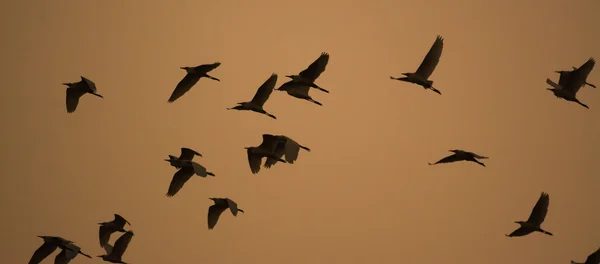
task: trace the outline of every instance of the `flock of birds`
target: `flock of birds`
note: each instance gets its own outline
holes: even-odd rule
[[[252,111],[276,119],[276,116],[266,111],[264,107],[273,90],[284,91],[290,96],[322,106],[320,102],[313,99],[308,93],[313,88],[329,94],[330,92],[314,83],[325,70],[329,60],[329,54],[323,54],[298,75],[286,75],[289,80],[275,90],[278,76],[274,73],[260,86],[250,101],[242,102],[227,110]],[[297,159],[301,148],[310,151],[308,147],[301,145],[289,137],[282,135],[263,134],[261,145],[246,148],[250,171],[254,174],[259,173],[261,167],[270,168],[279,162],[293,164]],[[114,221],[99,223],[99,241],[106,254],[97,256],[108,262],[127,264],[123,260],[123,256],[134,234],[131,230],[124,229],[129,222],[119,214],[114,214]],[[579,104],[586,108],[590,108],[575,97],[580,88],[586,85],[597,88],[586,80],[596,63],[592,57],[579,68],[575,67],[570,71],[555,71],[560,74],[558,84],[549,79],[545,81],[553,88],[548,88],[556,97]],[[194,156],[203,156],[194,150],[183,147],[179,157],[171,155],[165,160],[177,170],[172,179],[166,195],[173,198],[194,175],[204,177],[216,175],[193,160]],[[439,62],[443,48],[443,38],[438,36],[417,70],[411,73],[402,73],[403,77],[390,77],[391,79],[415,84],[442,95],[440,91],[433,87],[433,81],[429,79]],[[55,264],[67,264],[79,254],[92,258],[72,241],[56,236],[40,236],[44,241],[43,245],[37,249],[28,264],[38,264],[57,249],[62,249],[55,259]],[[553,234],[541,228],[547,214],[549,205],[549,195],[543,191],[526,221],[516,221],[520,226],[506,237],[521,237],[537,231],[551,236]],[[208,73],[220,67],[220,62],[192,67],[180,67],[188,73],[178,84],[167,102],[172,103],[185,94],[203,77],[217,81],[221,81]],[[68,113],[74,113],[82,96],[88,93],[103,98],[97,91],[95,83],[82,76],[81,81],[74,83],[66,83],[66,108]],[[207,229],[213,229],[222,213],[229,209],[234,216],[239,212],[245,212],[230,198],[210,198],[214,203],[208,210]],[[430,165],[463,161],[470,161],[486,167],[479,159],[489,158],[467,151],[455,149],[450,151],[454,153]],[[600,264],[600,248],[586,259],[585,263],[570,261],[574,264]],[[109,242],[111,235],[116,232],[123,233],[112,246]],[[267,159],[263,165],[263,158]]]

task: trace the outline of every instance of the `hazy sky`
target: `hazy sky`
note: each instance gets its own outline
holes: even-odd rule
[[[2,37],[0,116],[2,138],[0,194],[2,206],[0,251],[3,263],[26,263],[42,241],[37,235],[57,235],[74,241],[93,257],[104,253],[98,242],[98,222],[110,221],[117,212],[129,220],[136,235],[122,259],[133,264],[185,263],[490,263],[568,263],[572,259],[582,261],[600,245],[600,202],[596,195],[600,190],[600,140],[600,90],[584,86],[577,97],[591,109],[553,97],[544,79],[559,80],[555,71],[578,67],[592,56],[600,58],[600,1],[504,1],[422,1],[263,1],[13,0],[0,3]],[[311,94],[323,107],[274,91],[264,108],[278,117],[277,121],[255,113],[224,110],[238,102],[250,100],[259,86],[273,73],[279,74],[278,87],[288,74],[297,74],[324,52],[330,53],[329,65],[317,82],[331,94],[311,90]],[[263,133],[286,135],[311,148],[292,165],[281,164],[252,176],[243,147],[259,145]],[[197,161],[216,174],[216,178],[192,178],[174,198],[164,197],[175,170],[162,160],[169,154],[178,155],[181,147],[189,147],[205,155]],[[432,78],[443,96],[388,78],[416,70],[438,34],[445,38],[443,56]],[[515,220],[526,220],[542,190],[550,194],[549,213],[542,227],[555,235],[551,237],[539,233],[517,238],[504,237],[518,227]],[[166,101],[185,72],[178,67],[217,62],[223,64],[211,73],[222,82],[204,79],[172,105]],[[66,114],[64,82],[77,82],[82,75],[94,81],[105,99],[84,95],[75,114]],[[207,230],[206,217],[211,197],[230,197],[246,214],[224,213],[214,231]],[[430,167],[426,164],[446,156],[454,147],[489,156],[485,168],[473,163],[457,163]],[[598,64],[587,81],[600,85]],[[79,256],[70,263],[102,263]],[[52,263],[56,253],[44,262]]]

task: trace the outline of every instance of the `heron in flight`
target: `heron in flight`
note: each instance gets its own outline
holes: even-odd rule
[[[208,75],[208,73],[221,65],[220,61],[212,64],[205,64],[194,67],[179,67],[187,72],[186,76],[178,83],[175,89],[167,102],[171,103],[178,99],[186,93],[203,77],[209,78],[213,80],[220,81],[219,79],[212,76]]]
[[[263,114],[268,116],[274,119],[277,117],[267,112],[263,108],[264,104],[269,98],[274,88],[277,81],[277,74],[273,73],[258,89],[251,101],[238,103],[238,105],[231,108],[227,108],[227,110],[236,110],[245,111],[243,110],[251,111]]]
[[[237,216],[238,211],[244,213],[244,212],[241,208],[240,210],[235,202],[228,198],[208,198],[214,202],[214,205],[210,206],[208,212],[208,229],[211,230],[215,227],[218,221],[220,216],[223,212],[229,208],[231,212],[234,216]]]
[[[555,71],[555,72],[560,74],[562,79],[563,74],[564,75],[566,75],[568,77],[573,71],[578,70],[578,68],[573,66],[573,70],[571,71],[562,71],[564,70],[559,71]],[[589,67],[590,63],[592,65],[592,69],[596,61],[592,58],[588,59],[582,66],[583,67]],[[596,88],[596,86],[595,85],[588,82],[587,81],[587,77],[585,82],[584,80],[584,85],[587,85],[593,87],[591,88]],[[559,85],[561,85],[561,84],[559,81]]]
[[[66,90],[66,108],[68,113],[73,113],[77,108],[79,101],[80,97],[87,93],[89,93],[101,98],[104,96],[96,93],[97,90],[94,82],[80,75],[81,79],[79,82],[71,83],[63,83],[63,85],[69,86]]]
[[[305,100],[311,102],[320,106],[323,104],[313,99],[309,94],[310,86],[299,83],[292,80],[285,83],[281,86],[274,90],[281,91],[285,91],[289,95],[296,98]]]
[[[126,250],[134,234],[132,230],[129,230],[122,235],[118,238],[113,246],[108,244],[105,248],[106,254],[104,255],[97,256],[101,258],[105,261],[113,263],[128,264],[121,259]]]
[[[600,262],[600,248],[593,253],[588,256],[585,262],[578,262],[571,260],[571,264],[599,264]]]
[[[548,78],[545,82],[554,88],[548,88],[546,89],[552,91],[557,98],[561,98],[568,101],[575,102],[584,107],[588,109],[590,108],[587,105],[579,101],[576,97],[577,92],[587,83],[586,81],[587,77],[593,68],[595,64],[595,60],[591,58],[580,67],[568,73],[561,73],[558,84],[557,84]]]
[[[487,159],[490,157],[481,156],[476,154],[472,152],[468,152],[463,150],[453,149],[455,150],[449,150],[449,151],[454,153],[454,154],[446,157],[432,164],[433,163],[427,163],[430,165],[434,165],[444,163],[450,163],[460,161],[471,161],[485,167],[485,164],[477,160],[480,159]]]
[[[312,87],[327,93],[329,93],[329,91],[320,87],[315,84],[316,79],[324,72],[328,63],[329,57],[328,53],[323,52],[318,59],[317,59],[304,70],[297,75],[285,75],[292,80],[284,84],[285,85],[292,83],[298,85]]]
[[[190,160],[179,160],[175,161],[173,166],[180,169],[174,174],[168,190],[166,197],[172,197],[177,194],[187,181],[195,174],[201,177],[205,178],[210,175],[214,177],[216,175],[212,172],[208,172],[206,168],[199,164]]]
[[[198,156],[202,157],[203,156],[199,153],[189,148],[181,148],[181,153],[179,157],[177,157],[172,155],[168,155],[170,159],[166,159],[164,160],[169,162],[171,166],[173,166],[177,168],[181,168],[176,166],[178,161],[182,161],[187,160],[191,161],[192,160],[194,156]]]
[[[62,250],[55,258],[55,264],[66,264],[76,257],[79,253],[89,258],[92,257],[82,252],[79,247],[75,245],[73,241],[67,240],[61,237],[53,236],[37,236],[44,240],[44,243],[35,251],[28,264],[38,264],[51,254],[58,248]]]
[[[401,73],[406,77],[394,77],[390,76],[391,79],[396,80],[402,81],[419,85],[426,89],[429,89],[441,95],[441,92],[432,86],[433,84],[433,80],[428,80],[437,66],[441,57],[443,48],[443,37],[438,35],[434,43],[418,68],[416,72],[412,73]]]
[[[253,147],[245,147],[247,150],[247,155],[250,168],[253,174],[257,174],[260,170],[261,165],[263,157],[271,158],[277,161],[285,163],[287,162],[275,154],[276,148],[279,143],[284,141],[284,138],[268,134],[262,134],[262,142],[259,146]]]
[[[279,135],[280,141],[276,146],[274,153],[275,157],[281,158],[285,155],[285,161],[290,164],[293,164],[297,159],[301,148],[307,151],[311,151],[308,147],[303,146],[287,136]],[[265,168],[269,168],[276,164],[278,160],[271,157],[267,157],[267,159],[264,165]]]
[[[100,225],[99,230],[99,238],[100,246],[104,248],[108,243],[112,234],[116,232],[121,232],[123,233],[127,231],[124,228],[126,224],[131,225],[127,220],[118,214],[114,214],[114,218],[111,222],[107,222],[97,223]]]
[[[541,226],[545,219],[548,211],[549,201],[549,196],[546,192],[542,192],[540,197],[533,209],[527,221],[514,221],[521,226],[510,234],[506,235],[508,237],[518,237],[527,235],[533,232],[541,232],[548,235],[552,236],[553,234],[549,232],[542,229]]]

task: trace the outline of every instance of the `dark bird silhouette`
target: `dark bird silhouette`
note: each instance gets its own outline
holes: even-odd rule
[[[277,74],[273,73],[258,89],[251,101],[238,103],[238,105],[231,108],[227,108],[227,110],[236,110],[245,111],[243,110],[251,111],[263,114],[268,116],[274,119],[277,117],[267,112],[263,108],[264,104],[269,98],[274,88],[277,81]]]
[[[578,262],[571,260],[571,264],[599,264],[600,262],[600,248],[593,253],[588,256],[585,262]]]
[[[181,148],[181,153],[179,157],[173,156],[174,155],[169,155],[168,154],[169,158],[164,160],[169,162],[171,166],[173,166],[177,168],[181,168],[176,166],[178,161],[182,161],[186,160],[190,161],[192,160],[194,156],[198,156],[202,157],[203,156],[199,153],[189,148]]]
[[[283,91],[287,92],[287,94],[293,97],[305,100],[311,102],[320,106],[323,104],[313,99],[309,94],[310,86],[299,83],[292,80],[285,83],[281,86],[275,90],[279,91]]]
[[[80,248],[75,245],[73,241],[67,240],[61,237],[53,236],[37,236],[44,240],[44,243],[35,251],[28,264],[38,264],[51,254],[58,248],[63,249],[55,258],[55,263],[68,263],[71,259],[75,258],[79,253],[89,258],[91,258],[90,256],[82,252],[81,252]]]
[[[108,254],[102,255],[97,256],[101,258],[105,261],[113,263],[127,264],[126,262],[122,261],[122,257],[126,250],[134,235],[133,231],[129,230],[119,237],[113,246],[108,245],[105,249]]]
[[[527,235],[533,232],[541,232],[548,235],[554,235],[549,232],[542,229],[541,226],[545,219],[548,211],[549,201],[549,195],[543,191],[540,197],[532,211],[527,221],[515,221],[515,223],[519,223],[520,227],[511,233],[505,236],[512,237],[518,237]]]
[[[185,77],[178,83],[175,89],[167,102],[171,103],[178,99],[186,93],[203,77],[209,78],[217,81],[221,81],[219,79],[212,76],[208,75],[208,73],[221,65],[220,61],[212,64],[205,64],[194,67],[179,67],[187,72]]]
[[[426,89],[430,89],[435,92],[441,95],[441,92],[432,86],[434,81],[427,79],[430,77],[437,66],[441,57],[443,48],[443,37],[438,35],[434,43],[420,65],[416,72],[412,73],[401,73],[406,77],[398,77],[398,78],[390,76],[391,79],[396,80],[407,82],[419,85]]]
[[[244,213],[244,212],[241,208],[240,210],[235,202],[228,198],[208,198],[214,202],[214,205],[210,206],[208,212],[208,229],[211,230],[215,227],[218,221],[220,216],[225,210],[229,208],[233,215],[236,216],[238,211]]]
[[[259,146],[255,147],[246,147],[248,160],[251,171],[253,174],[257,174],[260,170],[261,165],[263,157],[271,158],[277,161],[281,162],[286,163],[286,161],[274,154],[278,143],[283,142],[285,143],[284,138],[268,134],[262,134],[262,142]]]
[[[127,220],[118,214],[114,214],[114,220],[107,222],[97,223],[100,225],[99,230],[99,238],[100,246],[104,248],[108,243],[112,234],[116,232],[121,232],[123,233],[127,231],[124,228],[126,224],[131,225]]]
[[[563,75],[568,78],[571,73],[576,70],[578,70],[578,68],[573,66],[573,70],[571,71],[554,71],[562,76],[559,77],[562,79]],[[593,58],[591,58],[583,64],[582,67],[588,67],[591,65],[592,70],[595,63],[595,62]],[[596,86],[595,85],[588,82],[587,83],[587,78],[586,76],[586,81],[584,81],[584,85],[587,85],[593,87],[591,88],[596,88]],[[563,84],[559,82],[559,86],[560,84],[562,86]]]
[[[477,160],[480,159],[487,159],[490,157],[481,156],[471,152],[469,152],[462,150],[455,149],[453,150],[449,150],[449,151],[454,153],[454,154],[446,157],[432,164],[433,163],[427,163],[430,165],[434,165],[444,163],[448,163],[460,161],[471,161],[485,167],[485,164]]]
[[[303,146],[287,136],[280,135],[276,137],[278,137],[281,139],[279,143],[277,143],[274,153],[275,157],[281,158],[285,155],[285,161],[290,164],[293,164],[297,159],[301,148],[307,151],[311,150],[307,147]],[[271,157],[267,157],[267,159],[264,165],[265,168],[269,168],[274,165],[279,161]]]
[[[195,174],[199,176],[204,178],[209,175],[214,177],[216,175],[212,172],[208,172],[206,168],[199,164],[195,162],[188,160],[178,160],[173,162],[175,163],[174,167],[181,168],[175,173],[171,182],[166,196],[171,197],[178,193],[178,192],[191,177]]]
[[[96,87],[95,83],[85,77],[81,76],[81,81],[74,83],[63,83],[63,85],[69,86],[66,90],[66,108],[68,113],[72,113],[76,111],[81,96],[87,93],[89,93],[101,98],[104,96],[96,93]]]
[[[328,63],[329,57],[328,53],[323,52],[318,59],[317,59],[310,65],[304,70],[297,75],[285,75],[292,80],[284,84],[285,85],[290,83],[294,83],[298,85],[312,87],[327,93],[329,93],[329,91],[320,87],[315,84],[316,79],[324,72]]]
[[[577,92],[586,84],[587,77],[593,68],[595,64],[595,60],[591,58],[580,67],[570,72],[564,72],[560,74],[559,83],[557,84],[548,78],[545,82],[554,88],[548,88],[546,89],[552,91],[557,98],[561,98],[568,101],[575,102],[584,107],[588,109],[590,108],[587,105],[579,101],[576,97]]]

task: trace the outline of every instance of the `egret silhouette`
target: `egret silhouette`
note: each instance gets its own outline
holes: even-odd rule
[[[134,235],[133,231],[129,230],[122,235],[118,238],[113,246],[109,246],[105,249],[108,254],[102,255],[97,256],[101,258],[105,261],[113,263],[128,264],[121,259],[126,250]]]
[[[268,116],[274,119],[277,117],[267,112],[263,108],[264,104],[269,98],[274,88],[277,81],[277,74],[273,73],[258,89],[251,101],[238,103],[238,105],[231,108],[227,108],[227,110],[235,110],[246,111],[244,110],[260,113]]]
[[[600,262],[600,248],[593,253],[588,256],[585,262],[578,262],[571,260],[571,264],[599,264]]]
[[[61,251],[55,258],[55,264],[67,264],[79,254],[81,254],[89,258],[91,258],[92,257],[88,255],[82,252],[81,253],[80,247],[74,244],[64,244]]]
[[[126,224],[131,225],[127,220],[118,214],[114,214],[114,220],[107,222],[97,223],[100,225],[99,230],[99,241],[101,247],[105,247],[108,243],[112,234],[116,232],[121,232],[123,233],[127,231],[124,228]]]
[[[441,92],[432,86],[434,81],[432,80],[428,80],[437,66],[441,57],[443,48],[443,37],[438,35],[434,43],[420,65],[416,72],[412,73],[401,73],[406,77],[394,77],[390,76],[391,79],[396,80],[402,81],[419,85],[426,89],[429,89],[441,95]]]
[[[568,73],[561,73],[558,84],[549,79],[545,82],[554,88],[548,88],[546,89],[552,91],[557,98],[561,98],[565,100],[577,103],[585,108],[590,109],[587,105],[581,102],[576,97],[577,92],[587,83],[586,81],[587,77],[593,68],[595,64],[595,60],[591,58],[580,67]]]
[[[460,161],[471,161],[485,167],[485,164],[477,160],[480,159],[487,159],[490,157],[481,156],[476,154],[472,152],[468,152],[463,150],[453,149],[455,150],[449,150],[449,151],[454,153],[454,154],[446,157],[432,164],[433,163],[427,163],[430,165],[434,165],[444,163],[450,163]]]
[[[174,156],[172,155],[168,155],[170,159],[166,159],[164,160],[169,162],[171,166],[178,168],[177,163],[179,161],[189,160],[190,161],[192,160],[194,156],[198,156],[202,157],[203,156],[199,153],[189,148],[181,148],[181,153],[179,157]]]
[[[285,91],[289,95],[296,98],[305,100],[311,102],[320,106],[323,104],[313,99],[309,94],[310,86],[299,83],[292,80],[285,83],[281,86],[274,90],[281,91]]]
[[[219,79],[212,76],[208,75],[208,73],[221,65],[220,61],[212,64],[205,64],[194,67],[179,67],[187,72],[186,76],[178,83],[175,89],[167,102],[171,103],[178,99],[186,93],[203,77],[209,78],[213,80],[220,81]]]
[[[60,248],[64,251],[66,250],[70,252],[60,252],[55,259],[55,263],[68,263],[72,259],[78,254],[81,254],[89,258],[91,258],[90,256],[82,252],[81,252],[80,248],[74,245],[75,242],[56,236],[37,236],[44,240],[44,243],[35,251],[30,260],[27,264],[38,264],[51,254],[58,248]]]
[[[329,91],[320,87],[315,84],[316,79],[324,72],[328,63],[329,57],[328,53],[323,52],[318,59],[317,59],[310,65],[304,70],[297,75],[285,75],[292,80],[287,83],[292,82],[299,85],[315,88],[324,92],[329,93]]]
[[[96,93],[97,89],[95,83],[88,79],[80,75],[81,79],[79,82],[71,83],[63,83],[63,85],[69,86],[66,90],[66,108],[68,113],[72,113],[76,111],[81,96],[87,93],[89,93],[101,98],[104,96]]]
[[[214,202],[214,205],[210,206],[208,212],[208,229],[211,230],[215,227],[218,221],[220,216],[225,210],[229,208],[233,215],[236,216],[238,211],[244,213],[244,212],[241,208],[240,210],[235,202],[228,198],[208,198]]]
[[[553,234],[549,232],[542,229],[541,226],[545,219],[548,211],[549,201],[549,196],[546,192],[542,192],[527,221],[514,221],[521,226],[511,233],[505,236],[512,237],[518,237],[527,235],[533,232],[541,232],[548,235],[552,236]]]
[[[558,71],[554,71],[562,76],[559,78],[562,78],[564,74],[567,78],[573,71],[578,70],[578,68],[573,66],[573,70],[571,71],[563,71],[565,70]],[[593,58],[591,58],[583,64],[582,67],[588,67],[591,65],[592,70],[595,63],[595,62]],[[588,82],[587,81],[587,77],[585,82],[584,80],[584,85],[587,85],[592,87],[593,88],[597,88],[595,85]],[[564,85],[559,82],[559,85]]]
[[[173,162],[175,163],[174,167],[180,168],[174,175],[170,184],[166,197],[172,197],[177,194],[187,181],[195,174],[201,177],[205,178],[209,175],[214,177],[216,175],[212,172],[208,172],[206,168],[199,164],[195,162],[188,160],[178,160]]]
[[[311,151],[308,147],[303,146],[287,136],[280,135],[276,137],[278,137],[281,139],[279,143],[277,143],[274,153],[275,157],[281,158],[285,155],[285,161],[290,164],[293,164],[297,159],[301,148],[307,151]],[[264,165],[265,168],[269,168],[276,164],[278,160],[271,157],[267,157],[267,159]]]
[[[271,158],[277,161],[285,163],[287,162],[274,154],[278,143],[284,142],[284,139],[280,137],[268,134],[262,134],[262,142],[259,146],[255,147],[245,147],[247,150],[247,155],[250,168],[252,173],[257,174],[260,170],[263,157]]]

